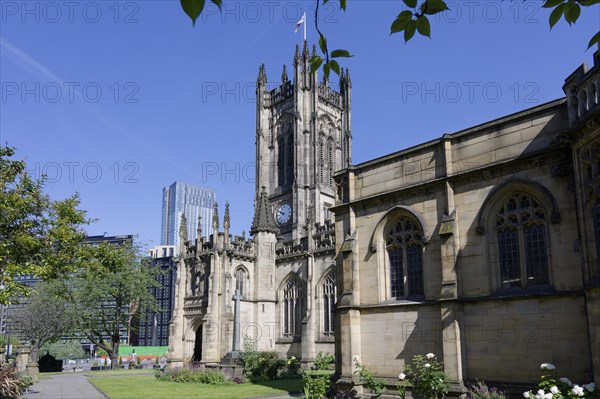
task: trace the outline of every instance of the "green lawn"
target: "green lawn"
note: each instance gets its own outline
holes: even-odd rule
[[[113,370],[97,370],[86,372],[84,375],[88,377],[96,377],[100,378],[109,377],[135,376],[144,375],[149,376],[149,375],[153,376],[155,371],[152,369],[126,369],[128,370],[122,369],[117,369]]]
[[[253,384],[212,385],[200,384],[188,384],[159,381],[154,377],[147,376],[129,377],[124,376],[115,378],[90,378],[91,382],[113,399],[137,399],[141,398],[152,399],[168,398],[189,399],[200,399],[204,398],[211,399],[231,399],[256,397],[302,391],[302,379],[296,379],[269,381]]]

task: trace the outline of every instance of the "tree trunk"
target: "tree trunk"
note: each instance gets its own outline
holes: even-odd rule
[[[111,365],[111,369],[118,369],[119,348],[120,340],[120,322],[122,301],[118,297],[116,301],[115,314],[115,321],[114,330],[111,338],[112,342]]]
[[[111,369],[118,369],[119,349],[119,339],[115,342],[113,341],[111,357]]]

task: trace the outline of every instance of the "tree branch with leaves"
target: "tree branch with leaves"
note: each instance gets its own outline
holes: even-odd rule
[[[53,201],[44,192],[44,179],[38,179],[26,174],[26,165],[24,161],[14,159],[15,149],[8,147],[0,147],[0,288],[0,304],[8,304],[30,294],[30,287],[19,280],[19,276],[32,276],[42,279],[56,279],[67,276],[86,262],[81,244],[86,235],[83,227],[93,221],[86,218],[86,213],[78,208],[80,203],[78,195],[59,201]]]
[[[393,21],[390,28],[390,35],[403,32],[405,43],[413,39],[417,32],[423,36],[431,38],[431,29],[430,16],[450,10],[445,0],[396,0],[409,9],[401,11]],[[319,28],[319,4],[326,5],[331,0],[315,0],[314,26],[319,36],[319,47],[322,54],[313,56],[310,61],[312,74],[322,67],[324,75],[328,78],[331,70],[340,76],[341,68],[335,58],[342,58],[353,57],[348,50],[338,49],[329,52],[326,36]],[[577,21],[581,13],[582,7],[590,7],[600,4],[600,0],[545,0],[543,8],[553,9],[549,17],[550,29],[563,17],[571,25]],[[191,18],[194,25],[197,19],[204,10],[205,0],[181,0],[181,5],[186,14]],[[600,45],[600,31],[589,40],[588,49],[595,45]],[[348,0],[339,0],[340,9],[346,12]],[[221,11],[222,0],[211,0]]]

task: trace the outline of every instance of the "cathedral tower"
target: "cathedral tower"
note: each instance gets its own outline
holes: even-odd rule
[[[256,172],[256,193],[265,187],[283,241],[298,240],[306,236],[305,224],[310,210],[315,222],[322,225],[329,221],[334,222],[327,209],[334,204],[334,193],[333,174],[351,164],[351,84],[348,71],[342,71],[339,81],[339,91],[331,88],[327,80],[318,81],[318,73],[310,74],[310,58],[308,46],[305,40],[302,53],[297,45],[293,61],[293,80],[289,80],[285,64],[281,77],[281,85],[273,90],[267,90],[267,76],[264,65],[260,67],[257,81]],[[313,56],[317,52],[313,46]]]

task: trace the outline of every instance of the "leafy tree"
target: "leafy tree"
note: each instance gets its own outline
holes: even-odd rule
[[[81,249],[81,243],[86,235],[82,227],[89,223],[84,211],[77,208],[80,202],[78,195],[59,201],[53,201],[43,192],[44,180],[35,180],[25,172],[26,166],[24,161],[12,159],[16,151],[12,148],[0,146],[0,304],[8,304],[28,295],[31,288],[17,280],[19,276],[31,275],[43,279],[56,279],[67,275],[81,266],[84,259]]]
[[[22,305],[16,305],[12,310],[9,317],[9,322],[11,325],[11,330],[19,336],[23,342],[27,342],[31,344],[32,352],[31,356],[33,360],[37,360],[40,347],[53,343],[69,333],[75,325],[75,320],[77,316],[77,310],[72,307],[65,298],[56,294],[57,290],[56,284],[52,283],[41,283],[35,287],[28,300],[28,302]]]
[[[47,352],[52,356],[58,359],[69,359],[80,358],[85,355],[80,342],[75,340],[70,340],[65,342],[59,341],[51,344],[45,345],[40,349],[40,354],[44,354]]]
[[[449,7],[444,0],[397,0],[399,4],[409,9],[400,12],[393,21],[390,28],[390,35],[403,32],[405,43],[412,39],[417,32],[425,37],[431,37],[431,26],[429,16],[448,11]],[[322,66],[324,74],[327,78],[332,70],[339,75],[341,70],[336,58],[353,57],[348,50],[337,49],[330,52],[326,37],[320,29],[318,23],[319,5],[327,3],[331,0],[314,0],[316,4],[314,18],[315,28],[319,35],[319,45],[322,55],[316,55],[311,58],[311,72],[315,72]],[[543,8],[553,9],[549,17],[550,29],[563,17],[568,24],[576,23],[581,13],[581,8],[600,4],[600,0],[544,0]],[[181,5],[186,14],[191,18],[194,25],[204,8],[206,0],[181,0]],[[589,40],[588,49],[597,43],[600,47],[600,31]],[[340,7],[344,12],[347,7],[348,0],[339,0]],[[220,8],[223,0],[210,0]]]
[[[111,359],[111,368],[117,368],[119,346],[122,338],[122,331],[135,329],[131,322],[133,315],[142,318],[148,310],[159,311],[154,298],[150,293],[150,288],[159,286],[154,277],[154,269],[150,267],[150,262],[141,256],[141,250],[132,243],[114,244],[104,242],[96,246],[89,247],[91,261],[89,265],[74,275],[67,288],[79,313],[77,329],[93,343],[105,351]]]

